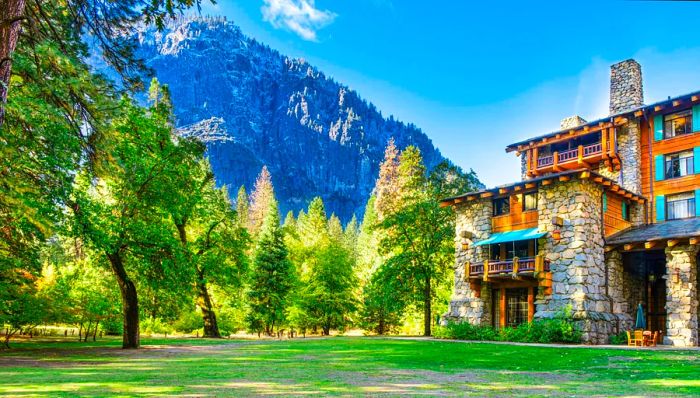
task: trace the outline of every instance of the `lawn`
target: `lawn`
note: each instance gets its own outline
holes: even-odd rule
[[[663,351],[544,347],[438,341],[350,337],[333,338],[267,341],[144,339],[144,349],[127,351],[119,349],[119,340],[107,340],[95,343],[61,342],[37,342],[15,343],[13,350],[0,352],[0,396],[103,396],[116,395],[175,396],[241,396],[265,394],[298,395],[318,393],[329,395],[484,395],[501,396],[505,394],[579,396],[659,396],[700,395],[700,351]]]

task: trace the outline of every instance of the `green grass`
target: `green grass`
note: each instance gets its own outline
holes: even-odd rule
[[[0,352],[0,396],[130,396],[137,395],[240,396],[266,394],[301,395],[316,393],[327,395],[483,395],[501,396],[506,394],[580,396],[657,396],[700,395],[700,351],[666,351],[544,347],[423,340],[336,337],[323,339],[304,339],[277,341],[249,341],[190,339],[145,339],[142,350],[120,350],[118,339],[103,340],[96,343],[60,342],[16,342],[13,350]]]

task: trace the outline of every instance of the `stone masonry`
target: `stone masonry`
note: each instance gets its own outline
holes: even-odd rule
[[[666,277],[667,299],[666,305],[667,315],[667,333],[664,339],[664,343],[676,346],[693,346],[698,345],[698,271],[697,256],[699,247],[695,245],[683,245],[666,248],[667,273]]]
[[[641,65],[633,59],[630,59],[611,66],[610,93],[610,114],[613,115],[642,106],[644,101]]]
[[[455,209],[456,213],[456,257],[454,277],[455,282],[453,295],[445,318],[455,320],[466,320],[474,324],[488,323],[488,319],[485,307],[484,297],[476,298],[477,294],[470,289],[465,267],[466,263],[488,259],[488,252],[482,247],[476,247],[470,244],[467,250],[462,250],[462,242],[465,238],[461,236],[463,230],[474,235],[471,239],[474,242],[488,238],[491,232],[492,203],[489,199],[457,205]]]
[[[570,306],[583,332],[583,341],[595,344],[606,343],[608,337],[613,331],[613,322],[618,319],[611,313],[610,298],[604,293],[605,279],[604,244],[602,236],[601,206],[603,189],[589,180],[572,180],[540,187],[538,200],[539,220],[539,229],[551,234],[556,228],[560,229],[561,239],[555,240],[550,237],[545,240],[543,251],[550,262],[553,286],[552,296],[537,296],[535,318],[552,318],[560,309]],[[561,228],[554,226],[551,221],[554,216],[562,217],[564,224]]]

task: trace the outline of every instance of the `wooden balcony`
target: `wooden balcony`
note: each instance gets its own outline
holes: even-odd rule
[[[599,141],[588,145],[580,145],[574,148],[563,151],[555,151],[551,154],[541,155],[547,145],[532,148],[526,152],[527,160],[527,174],[532,177],[545,174],[585,168],[591,169],[596,167],[602,160],[611,169],[619,167],[619,158],[617,154],[617,145],[614,129],[603,129],[601,132],[601,137]]]
[[[544,255],[538,255],[540,256],[517,259],[502,261],[487,261],[480,263],[469,264],[469,277],[487,280],[492,277],[506,277],[510,278],[514,276],[534,276],[541,272],[549,272],[550,268],[550,264],[548,260],[544,259]],[[484,276],[484,269],[488,270],[487,275]]]
[[[538,226],[538,210],[531,210],[522,212],[518,211],[513,211],[512,213],[499,216],[494,216],[492,219],[492,232],[505,232],[515,230],[533,228]],[[515,210],[512,204],[511,209]]]

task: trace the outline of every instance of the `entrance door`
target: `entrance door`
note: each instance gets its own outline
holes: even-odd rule
[[[528,288],[512,288],[510,289],[506,289],[506,325],[512,327],[528,322]]]

